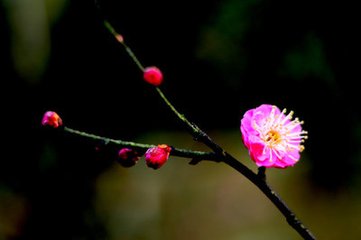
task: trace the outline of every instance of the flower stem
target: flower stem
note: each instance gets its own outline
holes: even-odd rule
[[[168,99],[158,86],[156,89],[161,98],[164,102],[176,116],[180,120],[185,124],[196,140],[203,143],[213,151],[216,157],[213,161],[221,161],[233,168],[243,175],[258,187],[285,217],[289,225],[297,231],[304,239],[311,240],[316,239],[313,235],[301,222],[278,195],[267,183],[265,177],[265,171],[259,169],[259,176],[228,153],[216,143],[203,131],[195,124],[189,121],[184,115],[180,113]],[[128,46],[123,41],[121,42],[131,59],[137,64],[141,71],[145,71],[142,65]],[[108,22],[104,22],[109,31],[117,38],[117,34]]]

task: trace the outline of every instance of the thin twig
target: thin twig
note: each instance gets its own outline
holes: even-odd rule
[[[148,148],[155,147],[155,145],[140,143],[128,141],[118,140],[100,136],[93,134],[73,129],[68,127],[64,127],[64,131],[68,133],[89,139],[94,140],[100,141],[104,142],[108,144],[113,144],[122,147],[129,147],[135,150],[141,150],[141,152],[145,152]],[[186,149],[178,148],[172,146],[172,150],[170,155],[175,156],[191,159],[206,160],[213,161],[217,162],[218,157],[215,153],[211,152],[195,151]]]

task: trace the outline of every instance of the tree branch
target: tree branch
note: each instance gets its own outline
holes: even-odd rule
[[[121,147],[127,147],[131,148],[135,150],[140,150],[140,152],[144,152],[150,148],[155,147],[155,145],[140,143],[128,141],[118,140],[100,136],[93,134],[77,130],[67,127],[63,127],[64,131],[68,133],[89,139],[94,140],[99,140],[104,142],[108,144],[112,144],[117,145]],[[218,157],[215,153],[211,152],[194,151],[186,149],[178,148],[172,146],[172,150],[170,155],[175,156],[191,159],[197,159],[198,161],[203,160],[213,161],[218,162]]]
[[[243,175],[260,189],[285,217],[288,224],[298,232],[303,238],[308,240],[315,239],[313,235],[301,222],[272,188],[267,184],[264,169],[259,169],[259,174],[255,173],[228,153],[220,146],[216,143],[203,131],[195,124],[189,121],[184,115],[180,113],[168,99],[159,87],[154,87],[163,101],[182,123],[186,126],[193,136],[195,140],[201,142],[210,148],[215,153],[196,152],[175,148],[172,152],[173,155],[189,158],[192,158],[191,164],[195,164],[204,159],[215,161],[221,161],[228,165]],[[121,35],[116,32],[109,22],[105,21],[105,26],[116,39],[124,46],[127,53],[143,73],[144,68],[133,52],[131,50],[125,43]],[[146,145],[137,143],[120,141],[121,140],[106,139],[113,143],[125,146],[129,146],[139,148],[146,148],[153,145]],[[97,139],[104,139],[104,138],[70,129],[65,127],[66,131],[86,137]]]

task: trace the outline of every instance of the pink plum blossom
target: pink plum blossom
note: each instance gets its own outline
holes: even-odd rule
[[[301,125],[304,123],[297,118],[292,121],[293,110],[286,115],[286,108],[281,112],[277,106],[267,104],[263,104],[256,108],[247,111],[244,115],[241,121],[241,125],[240,129],[242,134],[242,139],[244,144],[248,150],[251,158],[259,167],[264,167],[268,168],[272,167],[281,168],[285,168],[293,165],[298,162],[300,155],[304,148],[302,144],[307,137],[307,131],[302,130]]]

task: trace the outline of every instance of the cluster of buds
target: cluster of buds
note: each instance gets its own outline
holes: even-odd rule
[[[149,168],[157,169],[164,165],[167,161],[169,157],[172,148],[169,146],[165,144],[162,144],[155,146],[148,149],[147,150],[144,155],[146,164]],[[138,152],[130,148],[125,147],[125,148],[120,149],[118,153],[118,158],[117,160],[119,164],[125,167],[130,167],[135,165],[139,160],[141,156]]]
[[[169,157],[170,153],[172,149],[171,147],[165,144],[161,144],[147,149],[144,155],[147,166],[154,169],[158,169],[166,163]],[[121,166],[126,167],[130,167],[135,165],[139,160],[142,155],[133,149],[128,147],[124,147],[118,151],[117,161]],[[58,128],[63,125],[63,121],[57,113],[53,111],[47,111],[43,116],[41,123],[44,127]]]

